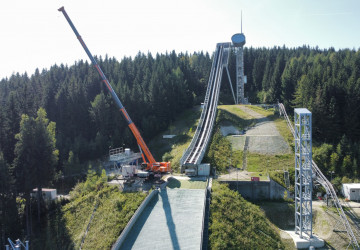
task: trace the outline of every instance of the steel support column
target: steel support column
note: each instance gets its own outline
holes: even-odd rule
[[[312,236],[312,113],[308,110],[303,108],[295,109],[295,233],[299,235],[302,239],[304,234],[311,238]]]
[[[242,46],[240,47],[235,47],[236,55],[236,84],[237,96],[236,103],[239,104],[243,104],[245,103],[244,98],[244,63],[243,52],[243,48]]]

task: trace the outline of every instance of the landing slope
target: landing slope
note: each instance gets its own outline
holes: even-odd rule
[[[290,148],[283,138],[280,134],[274,122],[267,118],[263,115],[253,110],[248,107],[242,105],[238,108],[240,109],[255,119],[256,125],[249,128],[246,132],[245,137],[249,137],[248,142],[248,151],[251,153],[269,154],[273,155],[278,154],[286,154],[290,153]]]
[[[140,217],[135,224],[121,249],[197,249],[201,249],[202,224],[204,205],[205,189],[170,189],[166,188],[161,190],[157,196],[147,206]]]
[[[293,139],[288,131],[285,121],[277,116],[272,110],[266,110],[253,105],[222,105],[218,107],[221,111],[222,116],[216,117],[220,128],[229,128],[231,125],[238,133],[231,133],[226,135],[222,134],[223,138],[230,142],[231,146],[231,154],[222,159],[233,167],[227,168],[226,172],[222,171],[221,179],[232,180],[250,180],[250,177],[260,177],[260,180],[268,180],[268,175],[274,172],[281,172],[294,167],[294,158],[291,152],[291,143]],[[243,171],[236,171],[237,168]],[[241,161],[241,165],[236,163]],[[210,149],[213,147],[211,143]],[[210,151],[208,155],[212,155]]]

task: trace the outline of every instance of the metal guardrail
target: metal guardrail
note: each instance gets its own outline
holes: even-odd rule
[[[219,93],[220,85],[222,74],[222,67],[218,65],[223,59],[223,50],[221,49],[219,56],[217,68],[213,85],[213,89],[210,101],[210,105],[206,116],[205,125],[202,130],[200,139],[197,143],[195,149],[192,153],[192,157],[188,158],[187,162],[196,164],[200,164],[206,150],[216,115],[217,104]]]
[[[317,180],[325,189],[327,193],[333,200],[336,208],[343,224],[345,228],[350,241],[349,245],[353,245],[353,248],[358,249],[360,248],[356,238],[351,228],[351,226],[342,208],[342,206],[339,200],[333,187],[333,186],[323,174],[314,161],[312,159],[312,167],[313,171],[316,175]],[[295,132],[292,124],[286,112],[284,105],[281,103],[278,104],[279,107],[280,115],[283,114],[288,126],[292,133],[294,137],[295,136]]]
[[[218,43],[217,46],[212,66],[208,84],[207,91],[205,98],[204,107],[194,136],[188,148],[185,152],[180,161],[180,163],[182,166],[187,163],[190,163],[195,165],[200,164],[203,157],[204,157],[211,134],[216,115],[216,112],[219,95],[221,81],[222,77],[223,69],[228,63],[229,59],[229,53],[230,43]]]
[[[356,238],[351,228],[351,226],[342,208],[342,206],[339,200],[333,187],[333,186],[322,173],[314,161],[312,161],[312,163],[313,171],[316,172],[317,179],[320,184],[324,187],[329,195],[330,195],[334,202],[334,204],[338,212],[342,222],[347,232],[350,242],[350,243],[355,249],[359,249],[360,248]]]
[[[212,87],[212,79],[214,78],[216,65],[217,60],[219,52],[219,48],[217,45],[217,47],[212,65],[208,83],[207,91],[205,97],[203,110],[201,114],[197,128],[193,138],[188,148],[182,157],[180,161],[180,166],[184,165],[185,162],[189,155],[193,150],[195,146],[201,131],[208,108],[209,102],[209,98]]]
[[[208,249],[208,233],[210,209],[210,202],[212,183],[212,177],[209,177],[207,181],[207,186],[205,190],[204,206],[203,215],[202,226],[201,235],[202,233],[201,241],[200,250],[207,249]]]
[[[135,223],[147,205],[159,192],[159,190],[157,189],[155,189],[147,196],[135,212],[133,216],[131,218],[126,226],[121,233],[117,240],[112,247],[111,250],[116,250],[120,249],[127,236]]]
[[[110,148],[109,153],[110,158],[112,155],[116,155],[119,154],[124,153],[123,147],[118,147],[120,148],[111,149]]]
[[[98,199],[95,203],[95,205],[91,216],[88,224],[84,234],[82,238],[81,245],[80,243],[80,247],[79,249],[81,250],[85,241],[87,235],[90,228],[91,223],[94,217],[96,211],[100,202]]]

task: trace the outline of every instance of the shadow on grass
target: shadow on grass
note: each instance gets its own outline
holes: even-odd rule
[[[175,188],[179,188],[181,187],[181,183],[178,179],[174,178],[170,178],[172,177],[168,178],[168,182],[167,187],[172,189]]]
[[[179,180],[175,178],[171,177],[167,180],[168,182],[167,187],[171,189],[179,188],[186,189],[204,189],[206,188],[207,180],[206,178],[198,178],[200,177],[191,178],[187,180]]]
[[[279,228],[283,230],[293,230],[295,227],[295,222],[294,218],[295,210],[294,206],[292,203],[282,202],[261,202],[258,204],[265,213],[266,217],[275,225]]]
[[[30,249],[75,249],[75,245],[71,238],[68,230],[66,226],[66,223],[62,209],[61,203],[57,203],[53,204],[44,218],[41,226],[34,230],[36,235],[30,242]]]
[[[192,138],[187,134],[182,134],[180,135],[176,135],[178,136],[174,137],[174,144],[180,144],[180,145],[185,143],[190,139]]]

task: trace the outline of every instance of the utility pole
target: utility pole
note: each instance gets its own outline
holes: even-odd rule
[[[331,175],[331,181],[329,182],[332,182],[332,175],[335,174],[335,171],[329,171],[329,172]]]
[[[238,184],[238,172],[239,168],[237,167],[236,166],[237,172],[237,190],[239,193]]]

